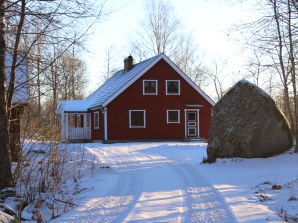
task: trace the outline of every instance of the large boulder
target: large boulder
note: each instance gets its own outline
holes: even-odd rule
[[[215,162],[216,158],[226,158],[239,157],[246,158],[267,157],[281,153],[290,148],[293,142],[291,133],[288,125],[284,117],[276,106],[272,98],[261,89],[248,81],[242,80],[232,87],[218,102],[214,107],[209,134],[207,153],[207,162]]]

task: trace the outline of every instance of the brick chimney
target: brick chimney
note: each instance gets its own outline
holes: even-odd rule
[[[131,68],[132,70],[133,64],[133,58],[131,55],[129,56],[128,57],[124,59],[124,72],[128,72]]]

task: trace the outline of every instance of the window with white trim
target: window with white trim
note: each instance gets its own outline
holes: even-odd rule
[[[143,95],[157,95],[158,93],[157,80],[143,80]]]
[[[167,110],[167,123],[180,123],[180,110]]]
[[[99,112],[94,112],[93,123],[94,125],[94,129],[99,129]]]
[[[129,110],[129,128],[145,128],[146,126],[146,111],[144,110]]]
[[[178,80],[166,80],[166,95],[180,95],[180,81]]]

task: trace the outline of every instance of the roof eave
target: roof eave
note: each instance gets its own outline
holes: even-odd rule
[[[89,106],[88,111],[92,111],[101,109],[105,106],[99,105],[97,106],[90,107]]]

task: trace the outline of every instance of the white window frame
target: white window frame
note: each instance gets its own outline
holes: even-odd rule
[[[94,112],[93,121],[94,126],[92,127],[95,129],[99,129],[99,121],[100,115],[99,117],[99,112],[97,111],[98,112]],[[96,122],[96,117],[95,119],[96,116],[96,114],[98,118],[98,122]]]
[[[129,110],[129,128],[146,128],[146,110]],[[132,125],[131,120],[131,116],[132,112],[143,112],[144,116],[143,114],[143,118],[144,120],[143,121],[144,125],[142,126],[136,126]]]
[[[166,95],[180,95],[180,80],[166,80],[165,91],[166,89]],[[173,81],[178,82],[178,92],[176,93],[169,93],[168,90],[168,82],[175,82]]]
[[[180,122],[180,110],[176,110],[172,109],[173,110],[166,110],[167,118],[167,124],[179,124]],[[178,112],[178,120],[176,121],[170,121],[169,118],[169,112],[174,112],[174,111]]]
[[[152,80],[146,79],[148,80],[143,80],[143,95],[158,95],[158,80]],[[156,92],[154,93],[146,93],[145,90],[145,82],[148,82],[146,81],[155,82],[156,88]]]

